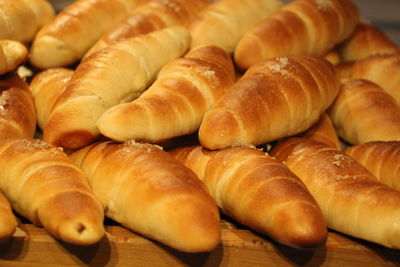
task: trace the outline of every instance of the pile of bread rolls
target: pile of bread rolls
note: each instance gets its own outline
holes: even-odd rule
[[[55,238],[75,244],[88,245],[98,242],[104,235],[104,215],[132,231],[184,252],[208,252],[220,244],[220,213],[279,243],[296,248],[314,248],[324,245],[329,229],[396,249],[400,248],[400,69],[400,49],[383,33],[362,18],[357,6],[349,0],[294,0],[286,4],[278,0],[76,0],[58,14],[46,0],[0,0],[0,224],[0,240],[13,236],[17,223],[12,211],[43,227]]]

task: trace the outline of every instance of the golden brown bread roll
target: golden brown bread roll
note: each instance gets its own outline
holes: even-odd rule
[[[353,31],[359,20],[359,9],[349,0],[295,0],[287,4],[282,8],[264,19],[255,25],[244,34],[237,45],[234,55],[235,61],[240,69],[247,69],[254,64],[273,57],[284,56],[303,55],[301,54],[322,56],[339,43],[348,37]]]
[[[156,80],[140,97],[129,103],[117,105],[107,111],[98,119],[97,126],[102,134],[114,140],[128,140],[132,139],[158,143],[173,137],[190,134],[197,131],[205,113],[234,83],[235,75],[233,64],[230,55],[221,48],[214,46],[206,46],[193,49],[183,57],[172,62],[162,68]]]
[[[46,0],[0,0],[0,40],[15,40],[24,43],[30,43],[39,29],[46,23],[52,20],[56,14],[50,3]]]
[[[36,129],[36,116],[34,103],[27,84],[16,74],[10,74],[0,77],[0,139],[19,137],[33,137]]]
[[[0,190],[0,241],[3,240],[10,238],[14,233],[18,224],[18,223],[11,209],[11,205],[2,193]]]
[[[328,146],[335,149],[340,150],[342,146],[336,132],[330,117],[325,113],[323,113],[320,117],[318,121],[310,128],[300,135],[300,137],[308,138],[309,139],[320,142],[327,145]]]
[[[350,146],[343,150],[343,152],[349,155],[369,170],[377,179],[379,181],[390,186],[399,191],[400,189],[400,142],[396,141],[374,141],[354,146]]]
[[[241,36],[252,26],[260,20],[275,11],[281,8],[284,4],[279,0],[220,0],[214,2],[203,10],[199,15],[198,19],[194,21],[190,27],[192,37],[191,48],[206,45],[213,45],[218,46],[224,49],[229,53],[233,52]]]
[[[36,109],[36,113],[38,126],[43,130],[45,125],[46,125],[52,109],[59,96],[63,93],[74,71],[70,69],[64,68],[52,68],[40,72],[35,75],[30,84],[29,88],[33,96]]]
[[[322,245],[326,241],[327,231],[323,217],[319,207],[302,182],[284,165],[258,149],[244,146],[224,149],[217,151],[209,151],[199,146],[183,147],[172,150],[171,154],[188,167],[193,170],[204,183],[222,211],[232,218],[258,232],[266,234],[278,242],[287,245],[295,247],[313,247]]]
[[[390,54],[400,52],[400,50],[393,41],[380,30],[372,25],[363,22],[358,24],[358,25],[350,37],[338,46],[338,51],[340,51],[341,57],[343,61],[348,61],[352,62],[360,60],[372,55],[377,54]]]
[[[164,28],[178,25],[188,27],[191,22],[197,17],[199,12],[209,3],[207,0],[152,0],[136,8],[121,20],[114,25],[107,31],[101,37],[91,49],[84,55],[87,56],[104,47],[120,40],[133,37],[138,35],[147,33]]]
[[[12,205],[14,210],[31,221],[35,225],[41,225],[53,236],[67,242],[83,245],[93,244],[101,239],[104,234],[103,220],[104,216],[102,206],[95,197],[80,169],[60,149],[40,140],[27,139],[12,139],[0,140],[0,188]]]
[[[143,0],[78,0],[73,2],[57,15],[53,20],[42,27],[35,37],[31,47],[31,63],[39,69],[43,69],[67,66],[75,62],[79,61],[86,52],[100,37],[105,31],[135,7],[145,1]]]
[[[344,80],[339,94],[329,110],[329,114],[336,129],[339,136],[351,144],[359,144],[371,141],[387,141],[400,140],[400,107],[391,96],[375,83],[366,80],[356,79]]]
[[[370,241],[392,248],[400,249],[400,226],[398,222],[400,218],[400,192],[399,192],[384,184],[376,181],[372,174],[354,159],[342,152],[336,150],[314,141],[302,138],[290,138],[283,141],[271,150],[271,155],[284,162],[294,174],[302,180],[318,203],[323,213],[328,227],[332,229],[352,236]]]
[[[96,122],[103,112],[115,105],[131,101],[139,96],[155,78],[156,74],[162,66],[184,54],[189,47],[190,37],[188,30],[177,26],[120,41],[101,50],[89,57],[85,58],[75,71],[66,89],[58,99],[51,113],[47,124],[44,129],[44,139],[52,144],[73,150],[88,144],[97,138],[99,134]]]
[[[206,188],[194,173],[176,160],[159,146],[131,141],[123,144],[108,142],[92,144],[69,155],[82,169],[94,191],[106,210],[106,215],[126,227],[145,236],[163,243],[176,249],[187,252],[197,252],[213,250],[220,240],[219,213],[215,202],[208,193]]]
[[[339,81],[334,68],[329,62],[321,58],[309,56],[299,56],[295,57],[282,57],[269,60],[255,65],[247,71],[244,75],[231,89],[227,91],[205,115],[199,130],[199,139],[202,145],[209,149],[217,149],[237,145],[251,144],[257,145],[272,141],[283,137],[300,133],[312,126],[333,101],[339,90]]]
[[[28,49],[21,43],[17,41],[9,40],[0,40],[0,75],[12,71],[16,70],[28,57]]]
[[[372,81],[377,84],[381,87],[393,97],[400,106],[400,53],[396,54],[389,54],[385,55],[379,54],[373,55],[366,58],[358,61],[353,64],[352,71],[352,78],[359,79],[364,79]]]

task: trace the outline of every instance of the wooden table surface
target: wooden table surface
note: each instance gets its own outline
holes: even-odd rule
[[[208,266],[212,267],[219,266],[326,266],[334,267],[343,266],[349,267],[384,266],[400,266],[400,251],[386,248],[381,246],[333,232],[330,232],[325,246],[312,250],[301,250],[282,246],[270,240],[266,237],[254,233],[246,229],[239,229],[229,222],[221,221],[222,243],[211,252],[190,254],[180,252],[135,234],[119,226],[106,226],[106,236],[97,244],[85,247],[68,244],[55,240],[42,229],[29,224],[22,224],[11,240],[0,244],[0,266],[42,266],[91,266],[95,267],[110,266]]]

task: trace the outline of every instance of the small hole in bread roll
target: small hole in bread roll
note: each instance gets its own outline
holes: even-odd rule
[[[75,227],[75,228],[79,234],[81,234],[85,231],[86,227],[81,223],[77,223]]]

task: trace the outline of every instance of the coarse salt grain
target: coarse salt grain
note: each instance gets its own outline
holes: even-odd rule
[[[137,142],[133,139],[125,142],[121,150],[121,152],[128,153],[134,151],[135,147],[136,148],[146,149],[148,153],[155,149],[163,150],[164,149],[160,146],[152,144],[142,143]]]
[[[330,0],[316,0],[317,6],[318,9],[322,11],[325,11],[329,9],[330,7]]]
[[[269,70],[273,73],[279,73],[283,75],[287,75],[290,73],[284,68],[287,68],[288,64],[288,58],[284,57],[279,57],[275,59],[278,61],[276,64],[271,64],[273,65],[268,66]]]
[[[166,7],[170,8],[176,12],[177,13],[181,11],[181,7],[175,3],[170,1],[171,0],[164,0],[163,3]]]
[[[7,100],[9,99],[9,95],[5,92],[7,91],[3,91],[0,95],[0,111],[5,110],[5,107],[8,102]]]
[[[25,151],[44,150],[48,150],[53,148],[57,149],[59,149],[46,142],[41,140],[36,139],[34,140],[22,140],[23,150]]]

